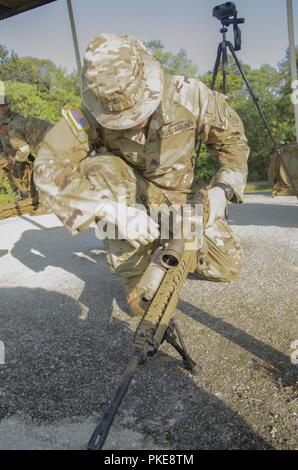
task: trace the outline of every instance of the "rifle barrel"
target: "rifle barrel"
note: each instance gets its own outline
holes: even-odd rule
[[[113,399],[108,408],[96,427],[87,447],[88,450],[101,450],[104,445],[111,426],[113,423],[116,414],[127,392],[134,375],[138,367],[142,361],[144,357],[144,353],[140,350],[136,349],[133,353],[131,358],[123,375],[121,381],[121,383],[116,392]]]

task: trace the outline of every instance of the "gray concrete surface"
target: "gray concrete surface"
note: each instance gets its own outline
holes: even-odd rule
[[[246,261],[241,281],[231,285],[202,282],[190,277],[183,291],[177,317],[191,354],[202,368],[201,376],[194,378],[181,368],[179,358],[169,346],[164,345],[160,353],[138,372],[116,420],[106,447],[112,449],[298,449],[298,368],[291,363],[291,344],[298,339],[297,308],[298,292],[298,205],[295,198],[273,198],[263,195],[250,195],[244,207],[231,207],[231,222],[243,241]],[[54,216],[16,218],[0,223],[0,339],[5,345],[5,365],[0,365],[0,449],[77,449],[84,448],[95,423],[111,397],[129,357],[132,333],[137,323],[126,316],[121,281],[109,273],[105,263],[105,253],[91,230],[75,238],[71,237]]]

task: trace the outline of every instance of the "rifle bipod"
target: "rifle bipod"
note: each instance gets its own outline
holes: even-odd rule
[[[103,447],[116,414],[127,392],[131,382],[139,366],[145,363],[147,356],[151,357],[157,353],[157,350],[149,345],[146,356],[142,350],[136,348],[132,354],[131,358],[123,375],[119,386],[108,408],[100,421],[96,427],[90,440],[87,447],[88,450],[101,450]],[[200,373],[200,369],[187,353],[184,341],[179,328],[177,324],[172,319],[167,330],[163,341],[166,341],[173,346],[176,351],[180,354],[183,360],[183,367],[194,375],[198,375]]]
[[[166,333],[164,340],[168,342],[178,352],[182,358],[184,368],[192,374],[192,375],[197,376],[200,374],[201,370],[199,366],[193,361],[187,352],[185,344],[180,330],[176,322],[172,320]],[[181,343],[179,344],[177,340]]]

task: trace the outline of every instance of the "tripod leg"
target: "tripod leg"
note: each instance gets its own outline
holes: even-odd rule
[[[222,43],[220,43],[218,47],[217,56],[213,72],[212,82],[211,85],[211,89],[214,90],[219,69],[222,53]]]
[[[228,61],[227,46],[225,40],[222,44],[222,58],[223,56],[222,62],[222,66],[223,84],[222,88],[223,90],[223,94],[226,95],[227,95],[228,91],[227,87],[228,69],[229,66]]]
[[[179,353],[183,360],[183,364],[185,369],[191,372],[194,376],[198,376],[201,371],[200,369],[187,353],[184,341],[181,334],[180,330],[177,325],[174,321],[172,321],[167,331],[165,338],[166,341],[173,346],[175,350]],[[177,335],[180,342],[180,346],[177,340]]]
[[[258,111],[265,126],[267,130],[271,140],[277,152],[279,153],[279,148],[275,139],[273,136],[269,126],[262,110],[259,103],[259,100],[254,93],[251,87],[245,74],[241,64],[237,56],[234,48],[232,44],[233,43],[227,42],[227,45],[233,57],[241,75],[245,83],[249,93],[256,106]]]
[[[214,91],[220,65],[222,53],[222,43],[220,43],[218,47],[216,60],[215,65],[213,71],[212,81],[210,89]],[[202,140],[200,140],[197,149],[197,153],[198,159],[199,159],[202,147]]]
[[[283,156],[272,133],[266,118],[259,104],[259,100],[254,93],[250,85],[235,51],[235,50],[231,42],[226,43],[233,57],[241,75],[245,83],[251,97],[255,104],[261,118],[264,124],[270,138],[278,155],[281,157],[281,161],[286,174],[292,186],[298,199],[298,190],[294,184],[290,174],[284,161]]]

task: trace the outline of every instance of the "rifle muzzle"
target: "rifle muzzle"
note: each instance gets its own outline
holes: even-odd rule
[[[172,240],[168,245],[161,257],[162,266],[168,270],[168,269],[172,269],[176,268],[179,264],[185,248],[185,244],[184,240]]]

